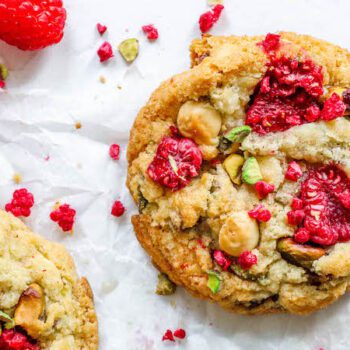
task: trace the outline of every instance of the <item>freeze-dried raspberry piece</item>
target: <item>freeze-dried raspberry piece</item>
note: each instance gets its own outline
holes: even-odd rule
[[[305,214],[303,210],[294,210],[287,213],[287,220],[290,225],[297,225],[301,224],[305,216]]]
[[[0,337],[0,349],[3,350],[40,350],[39,346],[30,341],[28,337],[25,335],[19,332],[14,329],[4,329],[1,334]]]
[[[113,57],[114,57],[113,50],[113,49],[110,43],[106,41],[100,46],[97,52],[98,55],[100,59],[100,62],[104,62],[108,60]]]
[[[61,41],[66,20],[66,11],[63,7],[62,0],[0,0],[0,39],[23,50],[37,50],[57,43]]]
[[[291,208],[294,210],[302,209],[303,207],[303,201],[300,199],[295,197],[295,198],[292,199]]]
[[[10,203],[6,204],[5,206],[5,210],[12,213],[13,215],[17,217],[22,216],[26,217],[30,216],[31,212],[31,209],[34,204],[34,197],[27,189],[23,188],[21,189],[15,190],[13,194],[13,198]]]
[[[297,162],[293,161],[288,164],[287,170],[285,174],[285,178],[291,181],[296,181],[301,177],[303,173],[300,166]]]
[[[154,40],[158,39],[159,34],[157,29],[155,28],[153,24],[148,24],[150,25],[146,25],[142,26],[142,31],[146,34],[148,39],[150,40]]]
[[[324,105],[321,114],[321,119],[327,121],[335,119],[335,118],[343,116],[345,112],[346,108],[346,106],[339,95],[335,93],[333,93],[324,103]]]
[[[246,270],[250,269],[253,265],[257,264],[257,256],[251,252],[249,251],[243,251],[239,256],[237,261],[239,265],[242,269]]]
[[[307,229],[303,228],[299,228],[295,233],[293,239],[298,243],[303,244],[309,241],[310,239],[310,233]]]
[[[180,339],[184,339],[186,337],[186,333],[185,330],[180,328],[180,329],[175,330],[173,334],[174,334],[174,336]]]
[[[192,178],[198,176],[202,161],[202,155],[199,148],[191,139],[174,137],[164,137],[158,147],[154,159],[148,167],[147,172],[151,179],[156,182],[175,191],[179,190],[189,184]]]
[[[115,201],[112,207],[111,212],[112,215],[117,217],[121,217],[124,213],[126,209],[125,208],[123,204],[119,200]]]
[[[202,14],[199,19],[199,23],[200,29],[202,33],[205,33],[211,29],[215,23],[219,20],[221,13],[224,8],[224,6],[220,4],[214,6],[211,10]]]
[[[64,232],[67,232],[72,230],[74,224],[76,212],[73,208],[71,208],[69,204],[64,204],[62,205],[61,205],[55,210],[50,213],[50,218],[55,222],[57,222]]]
[[[120,154],[120,146],[117,144],[112,144],[109,149],[109,153],[110,157],[114,160],[119,160]]]
[[[281,39],[280,35],[271,33],[268,33],[264,39],[264,40],[258,43],[258,45],[262,47],[265,53],[270,54],[274,53],[275,51],[279,49],[280,45],[280,39]]]
[[[248,215],[252,218],[257,220],[261,222],[266,222],[270,220],[271,218],[271,214],[269,210],[265,208],[262,204],[260,204],[256,206],[252,210],[248,211]]]
[[[0,80],[0,89],[4,89],[6,86],[6,82],[4,80]]]
[[[267,183],[264,181],[258,181],[254,186],[256,191],[257,191],[259,198],[259,199],[263,199],[264,198],[270,193],[274,192],[275,188],[276,187],[272,184]]]
[[[213,255],[213,257],[216,263],[223,268],[224,271],[226,271],[232,263],[232,262],[222,251],[218,250],[214,250]]]
[[[164,334],[162,338],[162,341],[168,341],[166,340],[170,341],[175,342],[174,335],[173,337],[173,333],[172,331],[168,329]]]
[[[100,35],[102,35],[106,32],[107,28],[108,27],[99,23],[97,25],[97,29]]]

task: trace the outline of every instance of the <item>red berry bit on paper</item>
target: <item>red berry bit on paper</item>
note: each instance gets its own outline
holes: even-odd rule
[[[23,188],[21,189],[16,190],[13,194],[13,198],[10,203],[9,203],[5,205],[5,209],[7,212],[11,212],[14,216],[18,217],[21,216],[25,217],[29,217],[31,213],[31,209],[34,204],[34,197],[27,189]]]
[[[159,184],[169,188],[173,191],[176,191],[184,187],[189,184],[192,178],[198,176],[202,161],[202,154],[198,146],[191,139],[174,137],[164,137],[158,147],[154,158],[147,170],[147,172],[151,179]]]
[[[247,270],[251,268],[253,265],[257,264],[257,256],[249,251],[245,251],[239,255],[237,262],[239,265],[243,270]]]
[[[259,198],[259,199],[263,199],[264,198],[270,193],[274,192],[275,188],[276,187],[272,184],[269,184],[263,181],[257,181],[254,186],[256,191],[257,191]]]
[[[227,271],[230,266],[232,263],[232,262],[222,251],[218,250],[214,250],[213,257],[216,263],[220,266],[221,266],[224,271]]]
[[[117,144],[112,144],[109,149],[109,153],[110,157],[114,160],[119,160],[120,156],[120,146]]]
[[[125,208],[123,204],[119,201],[115,201],[112,207],[111,214],[116,217],[121,217],[124,213],[126,209]]]
[[[174,336],[172,331],[168,329],[164,334],[162,338],[162,341],[168,341],[175,342]]]
[[[186,337],[186,333],[185,330],[180,328],[180,329],[175,330],[173,334],[174,334],[174,336],[180,339],[184,339]]]
[[[106,32],[107,28],[108,27],[99,23],[97,25],[97,29],[99,33],[101,36]]]
[[[44,1],[40,0],[14,0],[10,1],[4,0],[0,0],[0,39],[23,50],[34,50],[43,48],[61,41],[66,19],[66,12],[63,6],[62,0],[48,0]]]
[[[211,9],[211,10],[204,13],[200,16],[199,20],[199,24],[201,32],[204,33],[208,32],[219,19],[222,11],[224,8],[224,6],[219,4],[215,6]]]
[[[158,39],[159,35],[158,30],[153,26],[155,25],[149,24],[151,25],[146,25],[142,26],[142,31],[146,34],[148,39],[150,40],[154,40]]]
[[[251,218],[255,219],[260,222],[266,222],[270,220],[271,218],[271,214],[269,210],[265,208],[262,204],[260,204],[256,206],[252,210],[248,211],[248,214]]]
[[[296,182],[302,175],[303,173],[300,166],[297,162],[293,161],[289,163],[288,166],[287,170],[285,174],[285,178],[291,181],[292,181]]]
[[[98,50],[97,53],[100,59],[100,62],[104,62],[108,60],[113,57],[114,57],[113,50],[113,49],[110,43],[106,41],[106,42],[103,43]]]
[[[55,222],[57,222],[64,232],[67,232],[72,230],[74,224],[76,212],[73,208],[71,208],[69,204],[62,204],[64,205],[60,205],[57,209],[50,213],[50,218]]]

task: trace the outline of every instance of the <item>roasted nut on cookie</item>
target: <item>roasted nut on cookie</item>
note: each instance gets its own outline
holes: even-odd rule
[[[218,142],[217,137],[220,131],[222,122],[220,113],[213,108],[209,103],[202,102],[188,101],[180,108],[177,119],[177,125],[181,134],[186,137],[191,138],[199,145],[205,144],[206,145],[214,145]]]
[[[219,233],[219,242],[220,248],[228,254],[234,256],[239,256],[243,252],[247,250],[252,250],[257,246],[259,239],[259,229],[256,221],[252,219],[248,216],[247,212],[242,211],[233,213],[227,218]]]
[[[44,307],[44,295],[41,287],[38,284],[34,283],[28,286],[28,287],[22,294],[17,305],[14,316],[15,324],[19,326],[26,330],[29,335],[34,336],[37,331],[37,324],[35,324],[39,319],[43,311]]]
[[[322,257],[326,253],[324,249],[320,247],[314,247],[306,245],[296,243],[292,238],[283,238],[278,241],[277,245],[277,249],[281,254],[283,258],[292,263],[300,266],[310,268],[313,261],[317,260]]]

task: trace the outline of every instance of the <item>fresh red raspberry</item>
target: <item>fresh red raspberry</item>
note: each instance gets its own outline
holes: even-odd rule
[[[173,334],[174,334],[174,336],[180,339],[184,339],[186,337],[186,333],[185,330],[180,328],[180,329],[175,330]]]
[[[243,251],[239,256],[237,261],[239,265],[243,270],[247,270],[251,268],[253,265],[257,264],[257,256],[251,252],[249,251]]]
[[[0,39],[23,50],[37,50],[60,42],[62,38],[66,19],[66,11],[61,0],[0,0]]]
[[[211,29],[215,23],[219,20],[221,13],[224,8],[224,6],[219,4],[215,6],[211,9],[212,10],[206,12],[201,15],[199,19],[199,23],[200,29],[202,33],[205,33]]]
[[[302,209],[303,207],[303,201],[300,199],[296,197],[295,197],[292,199],[291,208],[294,210]]]
[[[11,202],[5,205],[5,209],[7,212],[11,212],[13,215],[17,217],[22,216],[26,217],[30,216],[31,212],[31,209],[34,204],[34,197],[27,189],[23,188],[14,191],[13,196]]]
[[[288,224],[293,225],[297,225],[301,224],[305,216],[305,214],[303,210],[295,210],[293,211],[289,211],[287,214],[287,218]]]
[[[142,26],[142,31],[146,34],[148,39],[150,40],[154,40],[158,39],[159,35],[158,30],[153,26],[155,25],[150,24],[148,25],[146,25]]]
[[[158,147],[154,158],[147,170],[147,172],[151,179],[159,184],[169,188],[173,191],[176,191],[184,187],[189,184],[192,178],[198,176],[202,161],[202,155],[199,148],[191,139],[175,137],[164,137]]]
[[[117,144],[112,144],[109,149],[109,153],[110,157],[114,160],[119,160],[120,154],[120,146]]]
[[[271,214],[269,210],[265,208],[262,204],[260,204],[256,206],[252,210],[248,211],[248,215],[252,218],[257,220],[260,222],[266,222],[270,220],[271,218]]]
[[[321,119],[327,121],[335,119],[335,118],[343,116],[345,112],[346,108],[346,106],[339,95],[335,93],[333,93],[330,98],[327,99],[324,103],[323,108],[321,114]]]
[[[297,162],[293,161],[289,163],[288,166],[287,170],[285,174],[285,178],[291,181],[296,181],[301,177],[303,173],[300,166]]]
[[[213,256],[216,263],[223,268],[224,271],[228,271],[227,270],[232,263],[232,262],[222,251],[218,250],[214,250]]]
[[[104,62],[108,60],[113,57],[114,57],[113,50],[113,49],[110,43],[106,41],[100,46],[97,52],[98,55],[100,59],[100,62]]]
[[[168,341],[166,340],[170,341],[175,342],[174,335],[173,337],[173,333],[172,331],[168,329],[167,331],[166,329],[166,331],[162,338],[162,341]]]
[[[264,40],[257,44],[262,47],[265,53],[269,54],[273,53],[280,48],[280,35],[271,33],[268,33],[264,39]]]
[[[69,204],[62,204],[64,205],[60,205],[57,209],[50,213],[50,218],[55,222],[57,222],[64,232],[67,232],[72,230],[74,224],[76,212],[73,208],[71,208]]]
[[[295,233],[294,236],[294,240],[298,243],[303,244],[309,241],[310,239],[310,233],[307,229],[303,228],[299,228]]]
[[[107,28],[108,27],[99,23],[97,25],[97,29],[99,33],[101,36],[106,32]]]
[[[0,349],[3,350],[40,350],[39,346],[33,343],[23,334],[19,332],[14,329],[10,329],[8,330],[4,329],[0,337]]]
[[[261,199],[265,198],[268,194],[273,192],[275,190],[275,186],[272,184],[267,183],[263,181],[258,181],[254,186],[256,191],[257,191],[259,198],[260,199]]]
[[[113,216],[120,217],[124,214],[125,210],[125,208],[121,202],[119,201],[115,201],[112,207],[111,213]]]

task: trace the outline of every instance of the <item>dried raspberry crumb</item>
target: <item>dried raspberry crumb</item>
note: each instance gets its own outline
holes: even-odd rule
[[[219,4],[215,6],[211,9],[212,10],[206,12],[201,15],[199,19],[199,23],[200,29],[202,33],[205,33],[211,29],[215,23],[219,20],[221,13],[224,8],[224,6]]]
[[[173,334],[174,334],[174,336],[180,339],[184,339],[186,337],[186,333],[185,330],[180,328],[180,329],[175,330]]]
[[[241,268],[245,270],[250,269],[253,265],[257,264],[257,256],[249,251],[244,251],[244,252],[240,254],[237,261]]]
[[[232,263],[232,262],[222,251],[218,250],[214,250],[213,256],[216,263],[223,268],[224,271],[228,271],[227,270]]]
[[[166,329],[166,331],[162,338],[162,341],[168,341],[166,340],[170,341],[175,342],[175,341],[172,331],[168,329],[167,331]]]
[[[115,201],[112,207],[111,214],[116,217],[121,217],[124,213],[126,209],[125,208],[121,202],[117,200],[118,201]]]
[[[295,233],[294,236],[294,240],[298,243],[303,244],[309,241],[310,239],[310,233],[307,229],[303,228],[299,228]]]
[[[279,49],[280,45],[280,35],[271,33],[268,33],[264,39],[264,40],[257,44],[262,47],[265,53],[270,54],[273,52],[274,52]]]
[[[204,249],[208,248],[207,247],[201,239],[198,239],[197,241],[200,246]]]
[[[307,121],[309,122],[313,122],[317,120],[321,116],[321,112],[320,108],[316,105],[312,105],[306,109],[306,112],[304,116]]]
[[[97,52],[98,55],[100,59],[100,62],[104,62],[108,60],[114,56],[112,47],[110,43],[106,41],[100,46]]]
[[[114,160],[119,160],[120,154],[120,146],[117,144],[112,144],[109,149],[109,153],[110,157]]]
[[[6,86],[6,84],[4,80],[0,80],[0,89],[4,89]]]
[[[275,186],[272,184],[267,183],[263,181],[258,181],[254,186],[256,191],[257,191],[259,198],[260,199],[261,199],[265,198],[268,194],[273,192],[275,190]]]
[[[52,221],[57,222],[64,232],[67,232],[72,230],[74,224],[76,212],[73,208],[71,208],[69,204],[62,204],[55,210],[50,213],[50,217]]]
[[[31,212],[31,209],[34,204],[34,197],[27,189],[23,188],[14,191],[13,196],[11,202],[5,205],[5,209],[7,212],[11,212],[13,215],[17,217],[22,216],[26,217],[30,216]]]
[[[97,25],[97,29],[100,35],[102,35],[106,32],[107,28],[108,27],[99,23]]]
[[[180,133],[179,129],[176,126],[172,125],[169,127],[170,135],[174,137],[179,137],[181,136]]]
[[[287,179],[295,182],[296,181],[301,177],[303,173],[300,166],[297,162],[293,161],[289,163],[288,166],[287,170],[285,174],[285,178]]]
[[[287,214],[287,218],[288,224],[293,225],[297,225],[301,224],[305,216],[305,214],[303,210],[295,210],[293,211],[289,211]]]
[[[300,199],[295,197],[292,199],[291,208],[294,210],[302,209],[303,207],[303,201]]]
[[[29,338],[25,335],[21,333],[14,329],[10,329],[8,330],[4,329],[0,337],[0,349],[5,350],[40,350],[39,346],[35,345],[33,342],[29,341]]]
[[[142,31],[146,34],[148,39],[150,40],[154,40],[158,39],[159,35],[158,30],[153,26],[155,25],[150,24],[148,25],[146,25],[142,26]]]
[[[335,93],[333,93],[330,98],[327,99],[324,103],[324,105],[321,114],[321,119],[327,121],[335,119],[335,118],[343,116],[346,109],[346,106],[339,95]]]
[[[270,220],[271,218],[271,214],[269,210],[265,208],[262,204],[260,204],[256,206],[252,210],[248,211],[248,215],[252,218],[257,220],[261,222],[266,222]]]

